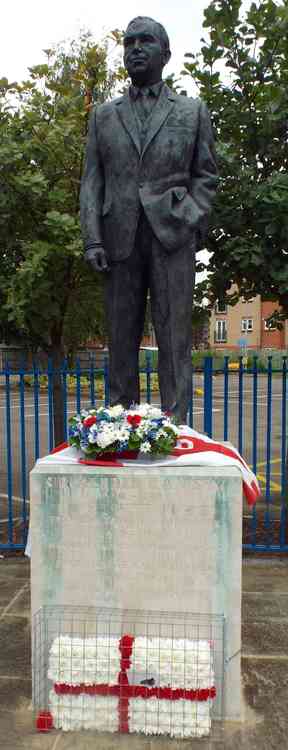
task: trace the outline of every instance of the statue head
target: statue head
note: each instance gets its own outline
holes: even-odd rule
[[[169,39],[166,31],[164,27],[153,19],[149,17],[140,16],[135,18],[129,23],[124,36],[124,64],[133,82],[139,86],[156,83],[162,79],[162,72],[164,67],[168,62],[171,56]]]

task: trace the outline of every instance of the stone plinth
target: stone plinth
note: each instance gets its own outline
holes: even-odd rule
[[[45,605],[78,605],[220,615],[224,614],[226,621],[225,645],[226,671],[224,714],[229,720],[239,720],[241,711],[240,670],[242,516],[242,478],[237,468],[183,466],[111,468],[68,465],[37,464],[31,474],[32,615]]]

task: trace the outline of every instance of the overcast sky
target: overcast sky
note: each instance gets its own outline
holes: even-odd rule
[[[130,20],[137,15],[149,15],[160,21],[166,28],[170,37],[172,53],[172,59],[166,71],[179,71],[182,66],[184,52],[197,51],[202,33],[203,10],[209,4],[208,0],[145,0],[123,0],[110,0],[106,2],[94,0],[49,0],[46,4],[40,0],[11,0],[4,3],[1,15],[0,44],[0,77],[5,76],[12,80],[23,80],[27,75],[27,68],[43,60],[42,50],[64,39],[77,36],[79,30],[84,28],[91,30],[97,39],[101,39],[105,31],[115,28],[125,28]]]

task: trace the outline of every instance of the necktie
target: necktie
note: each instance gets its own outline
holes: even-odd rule
[[[139,92],[135,102],[138,115],[141,121],[142,125],[146,122],[152,111],[153,105],[155,102],[155,97],[150,93],[149,89],[141,88],[143,89],[139,89]]]

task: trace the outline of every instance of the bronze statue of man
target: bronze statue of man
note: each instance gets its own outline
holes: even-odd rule
[[[168,36],[162,25],[148,17],[137,17],[130,22],[124,36],[124,63],[132,82],[127,94],[92,110],[88,136],[86,162],[81,189],[81,218],[86,258],[96,271],[105,271],[105,291],[109,344],[110,404],[122,403],[126,407],[140,402],[138,364],[139,349],[143,333],[147,296],[149,291],[152,317],[158,346],[158,370],[162,409],[174,415],[177,423],[186,423],[191,381],[191,363],[192,311],[197,240],[207,219],[217,182],[217,172],[212,131],[207,110],[202,101],[174,94],[162,80],[162,72],[171,55]]]

